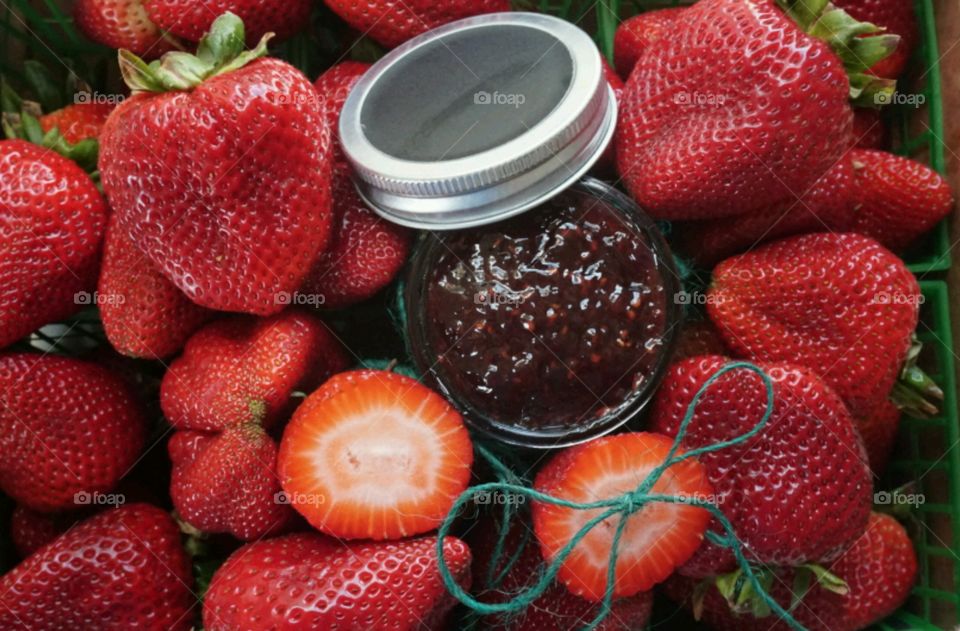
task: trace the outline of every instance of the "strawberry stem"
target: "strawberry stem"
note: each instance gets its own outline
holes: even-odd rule
[[[897,85],[895,81],[870,74],[869,69],[892,53],[899,46],[900,39],[899,35],[883,33],[883,29],[871,23],[859,21],[826,0],[777,0],[778,4],[784,11],[804,32],[828,44],[844,65],[850,82],[850,98],[856,105],[877,107],[888,102]]]
[[[133,92],[161,92],[190,90],[213,76],[229,73],[267,54],[267,43],[273,37],[273,33],[266,33],[253,50],[245,49],[245,34],[242,19],[230,12],[225,12],[214,21],[209,31],[199,42],[196,54],[179,51],[168,52],[159,59],[149,64],[128,50],[119,50],[118,57],[121,73],[126,83]]]
[[[901,374],[890,395],[891,401],[902,411],[909,416],[922,419],[935,417],[939,411],[937,403],[943,400],[944,394],[941,388],[916,364],[923,344],[914,336]]]

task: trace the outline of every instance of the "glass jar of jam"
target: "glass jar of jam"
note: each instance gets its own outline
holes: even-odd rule
[[[426,231],[412,256],[404,285],[407,342],[416,365],[464,414],[475,429],[510,444],[547,448],[577,443],[620,427],[642,411],[666,367],[680,311],[674,300],[677,284],[672,258],[654,223],[625,195],[585,174],[604,152],[615,130],[616,101],[604,75],[599,52],[588,34],[568,22],[540,14],[514,12],[479,16],[448,24],[413,39],[388,53],[360,79],[346,100],[339,122],[340,140],[359,194],[374,211],[390,221]]]
[[[672,258],[655,225],[628,198],[602,182],[589,177],[518,217],[468,230],[424,236],[413,255],[404,283],[403,303],[406,314],[406,334],[416,365],[465,415],[475,429],[504,442],[534,447],[565,446],[609,432],[632,420],[647,404],[668,362],[679,317],[675,296],[678,284]]]

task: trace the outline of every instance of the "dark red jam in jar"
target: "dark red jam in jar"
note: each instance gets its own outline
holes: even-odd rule
[[[575,443],[615,429],[637,414],[646,404],[667,363],[679,315],[675,301],[676,273],[668,250],[655,226],[629,199],[598,180],[586,179],[524,214],[508,220],[463,231],[428,235],[415,253],[405,288],[408,337],[416,363],[461,410],[476,428],[505,442],[537,447],[551,447]]]

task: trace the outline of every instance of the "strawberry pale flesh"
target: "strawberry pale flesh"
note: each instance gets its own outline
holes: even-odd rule
[[[553,496],[575,502],[588,503],[617,497],[637,489],[656,467],[664,462],[673,440],[661,435],[648,433],[632,433],[607,437],[561,452],[537,476],[536,489]],[[649,589],[665,579],[700,547],[710,515],[705,509],[677,503],[651,502],[629,517],[617,553],[615,597],[629,596]],[[583,537],[560,568],[558,577],[575,595],[598,601],[604,594],[613,541],[621,517],[617,515],[600,523]],[[549,562],[590,521],[606,509],[579,510],[536,502],[533,513],[535,529],[544,557]],[[648,493],[705,498],[713,492],[705,471],[697,461],[687,459],[665,470]]]
[[[472,462],[472,447],[461,418],[441,397],[411,379],[377,370],[342,374],[330,380],[299,409],[284,436],[280,458],[280,476],[293,505],[318,529],[338,537],[383,539],[405,537],[437,528],[458,494],[466,488]]]

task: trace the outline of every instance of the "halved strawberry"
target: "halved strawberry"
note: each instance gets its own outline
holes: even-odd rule
[[[565,450],[553,458],[537,475],[534,487],[540,492],[568,501],[586,503],[613,498],[636,489],[655,468],[663,464],[674,440],[655,433],[627,433],[602,438]],[[649,589],[666,578],[695,552],[702,542],[711,514],[703,508],[677,503],[651,502],[629,517],[618,551],[614,597],[630,596]],[[573,594],[592,600],[602,599],[606,588],[608,567],[614,537],[620,518],[619,514],[598,524],[576,545],[559,570],[558,577]],[[533,505],[534,528],[544,559],[550,562],[588,522],[598,516],[603,509],[581,510],[536,501]],[[695,460],[685,460],[667,468],[649,491],[653,493],[704,498],[713,493],[704,467]]]
[[[337,374],[306,399],[297,410],[283,435],[278,461],[278,473],[289,501],[315,528],[339,538],[395,539],[423,533],[438,527],[459,494],[464,491],[469,481],[472,459],[472,445],[460,414],[437,394],[411,378],[385,371],[361,370]]]

